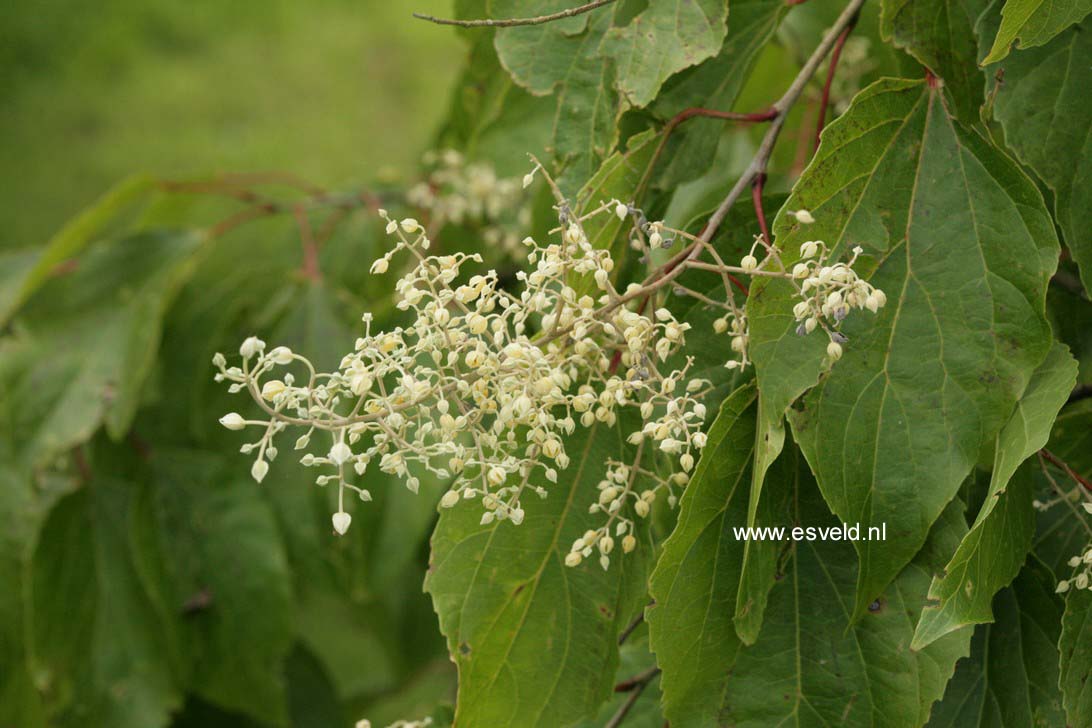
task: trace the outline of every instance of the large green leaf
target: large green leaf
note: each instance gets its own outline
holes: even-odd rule
[[[861,565],[854,613],[857,618],[919,549],[933,523],[1005,421],[1052,342],[1044,311],[1045,287],[1057,261],[1057,240],[1037,188],[1003,153],[953,119],[939,90],[919,81],[883,80],[862,91],[846,113],[827,128],[815,159],[795,187],[785,209],[808,208],[818,220],[812,225],[793,224],[783,210],[775,224],[777,242],[791,266],[804,239],[822,239],[840,255],[858,243],[866,250],[860,269],[876,266],[870,280],[888,294],[888,305],[876,316],[858,312],[845,321],[846,353],[792,415],[793,429],[831,507],[845,522],[888,527],[886,542],[856,542]],[[793,289],[782,281],[757,288],[749,304],[752,354],[761,393],[758,437],[776,442],[782,409],[811,384],[822,368],[823,336],[797,337],[792,317]],[[763,412],[761,396],[769,398],[769,412]]]
[[[501,63],[518,85],[537,95],[554,94],[556,98],[552,138],[553,156],[564,169],[559,181],[565,190],[572,191],[587,179],[614,145],[617,132],[615,122],[619,112],[619,101],[613,88],[614,68],[599,57],[599,48],[604,36],[612,24],[617,7],[612,5],[585,14],[546,24],[498,29],[494,43]],[[566,0],[496,0],[490,5],[493,17],[534,17],[570,7]]]
[[[128,207],[154,189],[154,180],[145,175],[134,175],[119,182],[92,205],[65,225],[43,248],[31,251],[15,251],[4,254],[4,273],[0,281],[0,327],[39,288],[44,284],[56,266],[78,254],[118,216]],[[18,274],[9,279],[13,271]]]
[[[147,490],[141,514],[147,521],[147,539],[154,540],[163,575],[166,602],[178,608],[178,625],[188,670],[187,687],[211,702],[274,724],[283,724],[287,718],[282,666],[294,640],[290,577],[280,537],[271,510],[252,480],[232,476],[224,460],[194,451],[155,453],[155,487]],[[186,614],[183,605],[198,605]]]
[[[728,468],[727,478],[696,479],[684,496],[678,531],[667,543],[653,580],[657,601],[648,613],[654,648],[663,669],[664,712],[674,726],[734,725],[758,727],[776,725],[919,726],[928,718],[931,704],[940,697],[958,658],[966,653],[971,631],[953,632],[920,652],[909,649],[914,625],[923,603],[932,570],[947,558],[966,529],[958,508],[950,508],[935,526],[929,544],[873,604],[866,617],[852,624],[852,603],[846,596],[855,580],[856,569],[848,543],[822,539],[817,531],[794,542],[787,534],[770,542],[787,549],[782,575],[771,589],[763,630],[754,646],[743,645],[733,630],[731,611],[743,548],[738,535],[745,513],[740,494],[752,441],[753,415],[748,412],[736,421],[724,420],[713,427],[729,429],[715,456],[707,452],[709,473]],[[796,448],[787,449],[769,480],[767,499],[792,504],[780,514],[784,528],[838,528]]]
[[[26,354],[29,359],[18,382],[13,387],[19,458],[31,464],[39,464],[74,445],[87,440],[103,423],[115,438],[124,434],[133,418],[158,351],[163,315],[179,286],[192,271],[203,237],[194,233],[153,232],[140,234],[108,245],[97,246],[76,261],[75,271],[48,281],[24,308]]]
[[[961,119],[969,123],[975,121],[984,98],[985,76],[977,63],[978,51],[974,30],[975,24],[989,0],[884,0],[882,6],[881,29],[884,38],[907,51],[941,78],[952,94]]]
[[[970,531],[945,569],[945,575],[934,579],[929,596],[940,604],[926,608],[915,633],[913,647],[918,649],[944,634],[966,624],[989,622],[993,618],[990,606],[995,593],[1006,585],[1018,573],[1031,545],[1035,527],[1032,503],[1034,461],[1021,463],[1046,445],[1054,420],[1073,387],[1076,376],[1076,363],[1064,345],[1057,344],[1036,372],[1008,421],[997,435],[992,475],[986,498]]]
[[[782,0],[740,0],[732,2],[728,33],[719,54],[695,67],[681,72],[668,80],[651,108],[656,115],[667,120],[687,108],[702,107],[728,111],[732,109],[761,51],[774,33],[788,8]],[[662,173],[657,175],[657,185],[671,190],[683,182],[699,177],[708,171],[713,163],[718,141],[725,121],[699,117],[687,121],[675,130],[661,160]]]
[[[1092,289],[1092,190],[1092,128],[1088,121],[1092,108],[1087,89],[1092,88],[1092,64],[1087,63],[1092,54],[1092,22],[1085,22],[1064,32],[1044,46],[1013,53],[1002,65],[1004,72],[1003,83],[999,84],[994,105],[994,113],[1004,129],[1006,144],[1053,191],[1056,219],[1066,243],[1079,267],[1086,291]]]
[[[971,654],[957,664],[955,674],[946,689],[943,700],[936,705],[928,727],[933,728],[1029,728],[1033,726],[1061,726],[1065,724],[1058,685],[1058,641],[1062,608],[1060,601],[1054,594],[1054,582],[1048,570],[1033,562],[1021,573],[1011,587],[998,593],[992,602],[996,623],[978,628],[971,643]]]
[[[43,528],[33,562],[33,623],[40,682],[53,726],[108,726],[112,728],[153,728],[167,724],[169,714],[181,705],[177,647],[170,639],[168,611],[141,576],[136,561],[150,545],[139,540],[132,529],[138,485],[107,477],[98,477],[55,507]]]
[[[1061,653],[1060,666],[1060,684],[1063,695],[1063,702],[1069,726],[1083,726],[1092,723],[1092,637],[1092,590],[1071,590],[1066,597],[1059,648]]]
[[[1080,21],[1092,11],[1092,0],[1006,0],[1001,12],[1001,22],[991,48],[983,63],[994,63],[1006,57],[1014,41],[1019,39],[1021,48],[1044,45],[1065,28]]]
[[[747,492],[754,446],[756,389],[751,384],[738,389],[724,401],[717,419],[708,430],[708,444],[681,501],[679,520],[662,553],[651,579],[651,592],[656,604],[647,614],[654,652],[663,671],[664,711],[679,725],[701,725],[713,722],[723,708],[722,698],[725,676],[731,669],[740,645],[732,620],[743,550],[733,531],[747,521]],[[783,549],[783,544],[771,541],[763,545],[774,555]],[[769,499],[763,502],[766,511],[772,510]]]
[[[479,526],[481,511],[473,501],[443,512],[433,536],[431,565],[426,583],[459,673],[457,724],[461,726],[565,726],[592,715],[609,696],[618,662],[618,634],[644,604],[651,544],[641,542],[634,553],[616,556],[606,572],[591,560],[573,569],[563,563],[572,541],[600,523],[600,516],[588,513],[588,505],[595,500],[606,459],[628,452],[620,431],[599,426],[577,432],[567,446],[573,461],[546,499],[526,503],[526,519],[519,527],[503,521]]]
[[[624,26],[610,29],[601,42],[600,52],[615,63],[617,74],[615,85],[621,96],[629,106],[639,108],[647,106],[657,95],[664,81],[680,70],[693,66],[717,54],[725,37],[728,3],[723,0],[661,0],[651,3]]]

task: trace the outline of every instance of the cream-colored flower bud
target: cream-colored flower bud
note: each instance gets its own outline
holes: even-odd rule
[[[744,272],[749,273],[757,269],[758,261],[754,255],[748,254],[743,257],[740,262],[740,267]]]
[[[827,354],[834,362],[840,359],[843,353],[842,347],[838,342],[832,341],[827,345]]]
[[[624,221],[629,214],[629,210],[628,206],[624,204],[619,202],[616,206],[614,210],[615,214],[619,220]]]
[[[251,470],[251,475],[256,482],[261,483],[264,478],[267,474],[269,470],[269,464],[263,459],[258,458],[253,464]]]
[[[494,466],[488,471],[487,478],[490,484],[494,486],[499,486],[504,483],[507,477],[507,473],[503,468]]]
[[[350,526],[352,518],[347,512],[340,511],[332,515],[332,524],[335,531],[340,535],[344,535]]]
[[[642,518],[647,517],[650,511],[650,504],[644,500],[639,500],[635,502],[634,507],[635,513]]]
[[[793,277],[797,279],[803,279],[807,277],[809,273],[809,267],[803,263],[798,263],[794,265],[792,272]]]
[[[715,320],[713,324],[714,331],[719,334],[727,331],[728,327],[728,321],[726,317],[722,317]]]
[[[817,241],[805,241],[800,247],[800,254],[803,259],[809,259],[815,256],[818,251],[818,245]]]
[[[460,495],[457,491],[449,490],[442,497],[440,503],[441,507],[446,508],[452,508],[460,501]]]
[[[415,218],[404,218],[400,224],[403,230],[408,233],[413,233],[419,230],[421,226]]]
[[[583,560],[582,554],[578,551],[574,551],[567,554],[564,562],[567,567],[577,567]]]
[[[694,464],[694,459],[692,455],[688,452],[683,454],[680,458],[680,465],[682,466],[683,470],[689,472],[693,468]]]
[[[806,209],[801,209],[790,214],[793,214],[799,222],[806,224],[811,224],[815,222],[815,220],[811,213]]]
[[[246,423],[243,417],[237,413],[232,412],[225,415],[219,419],[221,425],[230,430],[236,431],[244,429],[246,425]]]
[[[336,465],[341,465],[348,461],[353,455],[351,448],[345,442],[338,442],[333,446],[328,454],[328,458]]]
[[[240,354],[245,359],[249,359],[265,349],[265,342],[256,337],[252,336],[244,340],[240,348]]]
[[[371,266],[370,269],[371,274],[378,275],[385,273],[389,269],[389,264],[386,258],[379,258],[374,261]]]
[[[609,554],[613,550],[614,544],[614,540],[608,535],[601,538],[598,543],[598,548],[602,554]]]
[[[622,540],[622,548],[624,553],[631,553],[636,548],[637,542],[636,538],[631,534],[627,534]]]
[[[261,392],[262,398],[268,401],[272,401],[276,396],[284,392],[286,388],[286,386],[282,380],[268,380],[263,385]]]

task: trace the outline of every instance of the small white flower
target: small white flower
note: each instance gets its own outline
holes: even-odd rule
[[[440,504],[442,508],[452,508],[459,502],[460,496],[458,492],[450,489],[449,491],[445,492],[441,499]]]
[[[414,233],[420,229],[420,224],[415,218],[404,218],[400,223],[402,229],[407,233]]]
[[[750,273],[757,269],[758,262],[755,256],[748,254],[743,257],[740,262],[740,267],[745,273]]]
[[[619,220],[624,221],[629,214],[629,210],[628,206],[623,203],[619,202],[616,206],[614,211]]]
[[[801,209],[789,214],[793,214],[799,222],[806,224],[811,224],[815,222],[815,219],[807,209]]]
[[[565,565],[569,567],[577,567],[582,561],[582,554],[578,551],[572,551],[565,556]]]
[[[377,258],[372,264],[370,268],[370,273],[377,275],[385,273],[388,270],[389,264],[386,258]]]
[[[837,342],[831,341],[827,347],[827,354],[834,362],[840,359],[843,353],[842,346]]]

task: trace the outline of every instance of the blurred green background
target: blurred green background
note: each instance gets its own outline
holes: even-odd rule
[[[0,247],[20,247],[41,242],[118,179],[137,170],[174,178],[219,172],[292,171],[318,184],[339,187],[370,180],[388,170],[411,171],[446,109],[448,91],[465,53],[455,33],[412,19],[411,11],[450,14],[450,1],[418,0],[413,3],[339,0],[106,0],[96,3],[55,0],[19,0],[6,4],[0,26],[0,162],[8,181],[0,202]]]

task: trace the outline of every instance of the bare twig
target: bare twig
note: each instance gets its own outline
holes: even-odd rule
[[[838,37],[836,44],[832,50],[821,98],[814,141],[814,149],[818,150],[821,134],[824,127],[829,103],[831,88],[839,59],[846,42],[857,22],[858,15],[854,15]]]
[[[499,19],[488,18],[484,19],[462,20],[437,17],[418,12],[413,12],[413,17],[437,24],[464,27],[505,27],[537,25],[559,20],[589,12],[598,8],[614,2],[614,0],[596,0],[583,5],[546,15],[527,18]]]
[[[623,629],[618,638],[618,643],[623,644],[628,638],[644,620],[644,609]],[[653,606],[656,601],[652,601],[648,606]]]
[[[1071,479],[1076,483],[1080,485],[1087,491],[1092,492],[1092,481],[1075,472],[1066,462],[1045,448],[1039,451],[1040,455],[1048,461],[1061,469]]]
[[[631,678],[622,681],[616,684],[613,689],[615,693],[627,692],[632,691],[642,684],[649,681],[662,671],[659,667],[654,666],[642,672]]]
[[[628,698],[618,710],[605,725],[604,728],[618,728],[624,720],[650,682],[658,676],[660,672],[659,668],[654,668],[642,674],[643,680],[634,684],[630,690]]]

